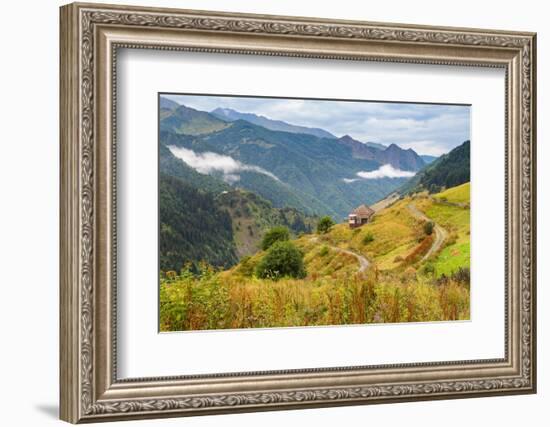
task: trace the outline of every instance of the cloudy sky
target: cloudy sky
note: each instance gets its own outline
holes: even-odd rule
[[[347,134],[358,140],[377,142],[387,145],[394,143],[404,148],[413,148],[417,153],[438,156],[445,153],[470,138],[470,106],[392,103],[386,102],[307,100],[293,100],[278,98],[227,97],[196,95],[162,95],[181,104],[203,111],[211,111],[216,108],[230,108],[241,112],[252,113],[297,125],[322,128],[339,137]]]

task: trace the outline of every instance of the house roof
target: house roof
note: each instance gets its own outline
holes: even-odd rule
[[[370,216],[375,213],[374,212],[371,208],[363,204],[364,205],[361,205],[352,211],[351,214],[354,214],[362,217],[369,216]]]

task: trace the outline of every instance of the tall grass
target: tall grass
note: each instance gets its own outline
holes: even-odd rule
[[[160,296],[160,321],[161,331],[250,328],[267,327],[362,324],[369,323],[456,320],[469,318],[469,289],[464,285],[451,280],[443,284],[432,283],[426,278],[417,279],[414,272],[405,283],[392,277],[377,279],[375,271],[364,274],[344,274],[334,277],[311,278],[303,279],[262,280],[254,277],[225,276],[207,267],[198,277],[185,270],[179,275],[161,277]]]
[[[451,203],[466,204],[470,204],[470,183],[468,182],[461,185],[454,187],[448,189],[440,193],[433,196],[434,198],[442,201],[446,201]]]

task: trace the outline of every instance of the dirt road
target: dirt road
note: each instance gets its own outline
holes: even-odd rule
[[[370,263],[365,257],[349,250],[344,249],[333,246],[329,246],[336,251],[338,251],[355,257],[358,261],[360,266],[357,272],[359,273],[363,272],[369,267]]]
[[[376,212],[377,212],[389,206],[398,200],[399,200],[400,196],[398,193],[393,193],[389,195],[384,199],[379,201],[372,205],[371,206],[372,209]]]
[[[357,272],[359,273],[363,272],[370,266],[370,262],[363,256],[356,253],[352,251],[328,244],[327,245],[328,247],[337,252],[339,252],[347,254],[352,256],[356,258],[359,264],[359,268]],[[316,242],[319,240],[318,237],[313,237],[309,240]]]
[[[421,260],[421,261],[425,261],[432,255],[439,250],[445,241],[448,235],[447,231],[428,217],[422,212],[411,202],[407,207],[413,216],[418,219],[426,221],[430,221],[434,224],[434,228],[435,238],[433,243],[431,247]]]

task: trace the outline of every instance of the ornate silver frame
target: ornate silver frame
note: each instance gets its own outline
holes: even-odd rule
[[[61,7],[61,30],[60,133],[61,137],[60,350],[61,418],[71,423],[298,408],[529,393],[536,391],[536,286],[535,83],[536,35],[531,33],[417,26],[347,21],[89,4],[73,4]],[[116,373],[116,265],[115,152],[116,52],[119,47],[325,58],[500,67],[506,70],[506,219],[506,337],[504,359],[246,373],[187,377],[118,380]]]

